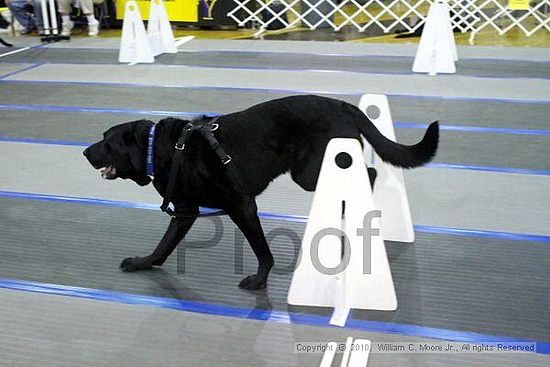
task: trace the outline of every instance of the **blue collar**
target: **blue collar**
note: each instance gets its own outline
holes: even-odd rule
[[[146,174],[149,176],[154,176],[154,143],[156,124],[154,124],[150,129],[148,139],[147,155],[146,162]]]

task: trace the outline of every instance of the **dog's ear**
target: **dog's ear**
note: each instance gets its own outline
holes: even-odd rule
[[[140,186],[144,186],[148,184],[152,181],[150,177],[146,175],[145,169],[146,159],[146,155],[143,148],[135,144],[129,144],[127,147],[127,153],[129,156],[130,162],[135,173],[135,176],[131,178]]]
[[[150,128],[154,125],[153,121],[143,119],[145,120],[139,120],[129,123],[133,137],[136,141],[138,145],[144,144],[146,143]]]
[[[143,167],[145,163],[145,156],[141,150],[135,145],[131,145],[127,146],[127,152],[129,156],[132,167],[135,172],[138,173],[141,171],[143,171]]]

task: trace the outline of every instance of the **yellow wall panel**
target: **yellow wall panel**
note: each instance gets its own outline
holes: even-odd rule
[[[198,0],[164,0],[165,7],[170,21],[193,22],[198,22]],[[137,0],[136,2],[140,10],[141,15],[144,20],[147,20],[149,15],[150,1],[146,0]],[[116,15],[117,19],[123,19],[126,0],[116,0]]]
[[[508,9],[513,10],[528,10],[529,8],[529,0],[509,0],[508,3]]]

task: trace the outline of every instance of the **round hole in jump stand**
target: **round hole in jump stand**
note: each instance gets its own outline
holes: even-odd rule
[[[374,105],[371,105],[367,107],[366,113],[370,120],[371,119],[376,119],[380,117],[381,112],[378,106]]]
[[[336,164],[339,168],[346,169],[350,167],[351,166],[353,162],[352,158],[348,153],[344,152],[341,152],[336,155],[335,160]]]

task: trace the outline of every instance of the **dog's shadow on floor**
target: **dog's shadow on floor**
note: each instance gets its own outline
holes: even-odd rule
[[[149,285],[149,294],[159,297],[163,297],[187,301],[206,301],[202,296],[191,288],[187,286],[176,276],[161,268],[155,268],[140,272],[135,274]]]
[[[175,299],[185,301],[193,301],[211,303],[211,299],[205,297],[189,287],[185,286],[181,279],[167,271],[161,268],[156,268],[139,273],[139,277],[150,285],[148,293],[155,296]],[[254,291],[241,291],[245,294],[255,298],[255,304],[248,316],[243,318],[258,319],[268,319],[273,308],[267,289]]]

